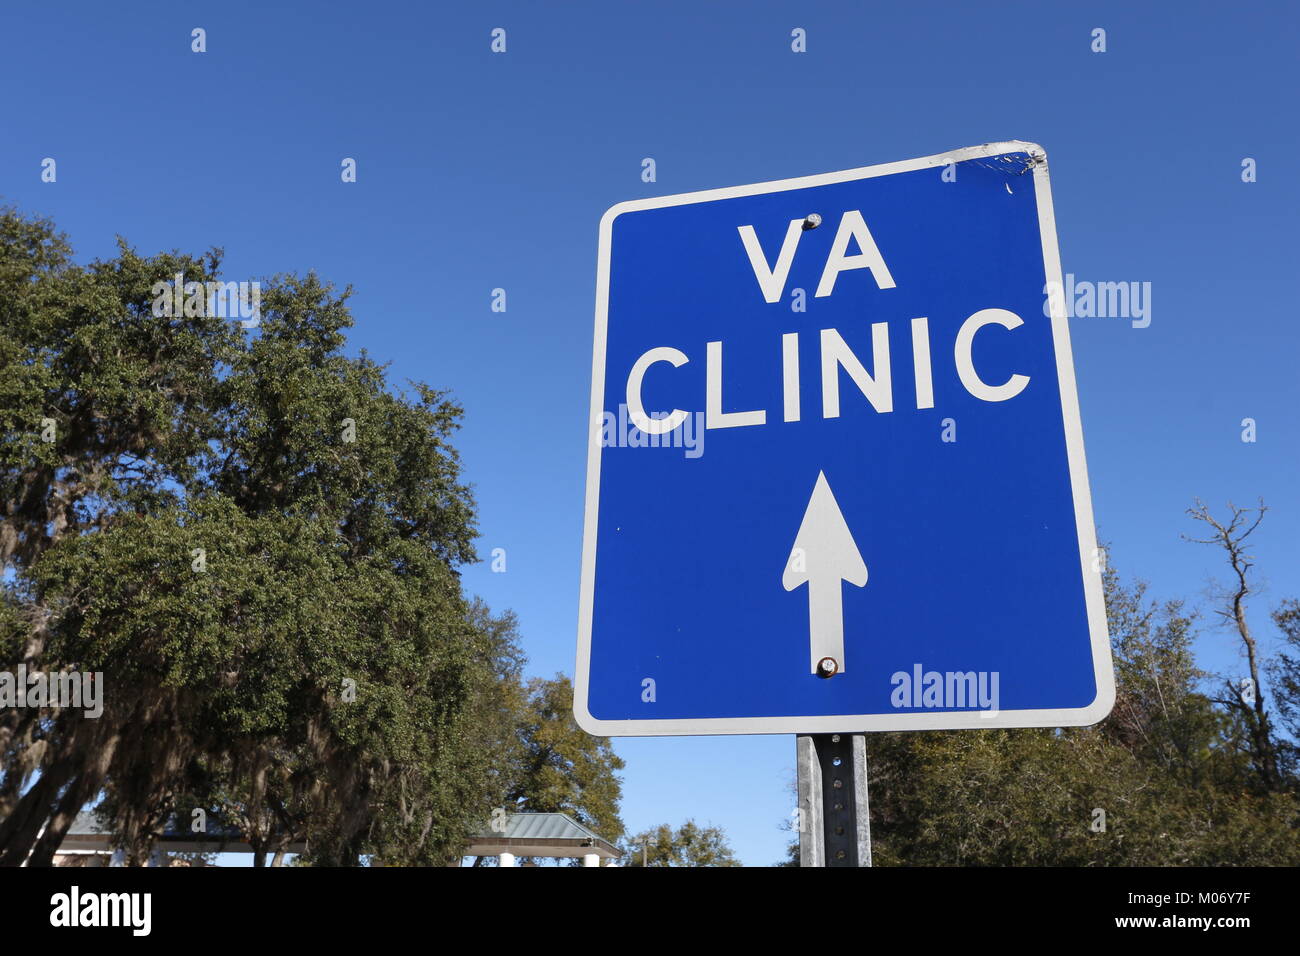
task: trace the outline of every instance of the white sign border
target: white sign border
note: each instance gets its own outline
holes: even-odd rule
[[[1096,724],[1111,711],[1115,698],[1114,677],[1095,530],[1067,318],[1062,295],[1048,295],[1065,434],[1097,694],[1092,703],[1081,708],[993,711],[908,712],[895,714],[603,720],[590,715],[588,703],[601,454],[600,423],[604,397],[612,224],[623,213],[832,184],[948,165],[1008,153],[1028,153],[1035,159],[1033,173],[1046,279],[1050,288],[1063,289],[1058,245],[1045,150],[1034,142],[1008,141],[963,148],[926,157],[805,177],[621,202],[608,209],[600,221],[585,510],[573,715],[582,729],[598,736],[645,736],[826,733],[1082,726]]]

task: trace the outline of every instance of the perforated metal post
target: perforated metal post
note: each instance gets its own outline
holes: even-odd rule
[[[796,736],[800,837],[800,865],[806,867],[854,867],[871,865],[871,856],[865,736],[858,734],[815,734]]]

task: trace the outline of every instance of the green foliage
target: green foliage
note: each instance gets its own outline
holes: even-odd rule
[[[1284,643],[1267,668],[1271,685],[1271,696],[1276,705],[1280,722],[1287,735],[1280,741],[1281,759],[1285,773],[1293,780],[1300,776],[1300,705],[1300,601],[1288,598],[1275,611],[1272,619],[1282,633]]]
[[[1109,718],[1093,728],[871,735],[868,742],[874,863],[878,865],[1065,865],[1088,866],[1231,865],[1300,865],[1300,803],[1294,793],[1264,793],[1254,784],[1249,754],[1231,718],[1198,689],[1204,676],[1196,669],[1190,647],[1194,621],[1177,602],[1157,606],[1146,599],[1143,584],[1126,589],[1112,570],[1104,578],[1117,677],[1117,705]]]
[[[222,254],[139,256],[122,241],[114,259],[80,267],[50,223],[3,210],[0,220],[0,553],[8,579],[0,603],[0,666],[104,672],[105,712],[97,721],[77,711],[5,710],[0,721],[0,862],[47,863],[73,815],[102,793],[101,811],[132,859],[143,859],[167,816],[199,807],[242,830],[261,855],[305,840],[305,862],[353,864],[373,855],[390,864],[447,862],[516,781],[520,658],[514,621],[464,599],[456,567],[474,559],[474,506],[451,441],[462,411],[442,393],[416,383],[410,396],[390,390],[383,366],[341,354],[351,319],[346,298],[314,277],[279,276],[262,284],[260,327],[253,332],[224,317],[154,315],[155,282],[216,280]]]
[[[692,820],[688,820],[676,829],[665,823],[629,837],[624,843],[624,867],[734,867],[742,865],[736,860],[722,828],[716,827],[701,827]]]
[[[566,813],[612,844],[624,834],[624,825],[619,816],[618,802],[621,796],[621,783],[616,774],[625,764],[614,752],[608,738],[593,737],[578,727],[572,713],[573,691],[571,681],[562,674],[551,680],[533,679],[527,685],[528,698],[520,726],[521,747],[519,776],[507,799],[520,811]]]

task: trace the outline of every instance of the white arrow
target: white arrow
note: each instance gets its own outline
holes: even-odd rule
[[[785,589],[789,591],[807,582],[808,587],[811,667],[812,673],[819,674],[819,663],[829,656],[835,663],[834,674],[845,671],[843,636],[842,580],[861,588],[867,581],[867,569],[824,474],[820,471],[781,580]]]

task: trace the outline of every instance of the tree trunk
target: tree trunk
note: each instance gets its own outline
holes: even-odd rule
[[[18,866],[25,862],[44,825],[49,817],[50,808],[65,784],[79,770],[74,760],[65,759],[46,769],[39,780],[18,802],[13,811],[0,825],[0,866]]]
[[[120,738],[118,734],[114,733],[98,744],[95,748],[92,762],[67,789],[55,812],[50,818],[44,833],[34,847],[28,861],[28,866],[50,866],[71,825],[84,806],[98,793],[101,788]]]

